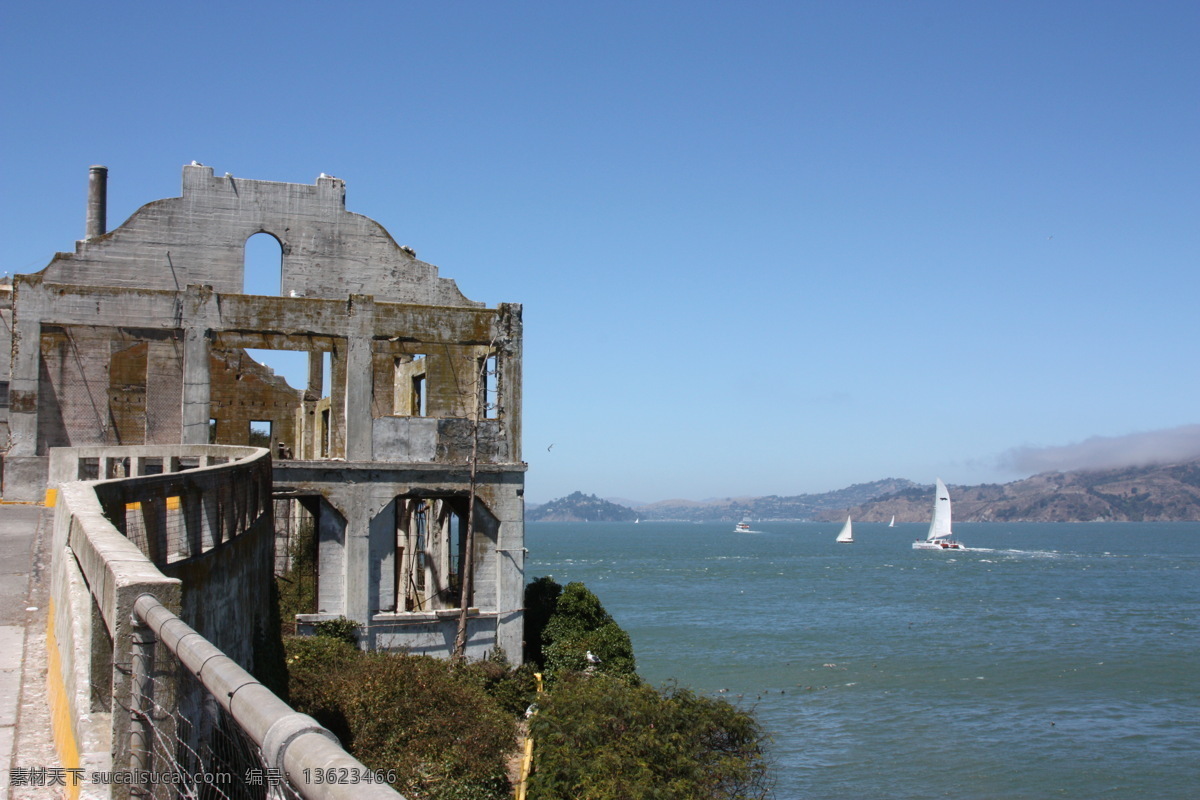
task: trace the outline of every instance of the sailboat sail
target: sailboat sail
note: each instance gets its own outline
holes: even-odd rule
[[[846,522],[836,538],[836,543],[853,543],[853,539],[851,518],[848,515]]]
[[[893,515],[889,523],[888,527],[894,527],[895,523],[895,516]]]
[[[935,541],[941,539],[946,539],[952,536],[951,507],[948,491],[942,480],[939,477],[936,481],[935,501],[932,519],[926,541]]]

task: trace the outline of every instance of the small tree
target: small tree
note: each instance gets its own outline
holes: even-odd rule
[[[597,597],[580,582],[572,582],[559,592],[554,591],[559,586],[547,577],[530,584],[527,594],[531,588],[546,601],[536,616],[545,621],[541,629],[541,652],[535,659],[544,669],[549,679],[554,680],[565,673],[582,671],[588,667],[587,652],[592,652],[600,661],[597,671],[636,679],[635,661],[630,637],[605,610]]]

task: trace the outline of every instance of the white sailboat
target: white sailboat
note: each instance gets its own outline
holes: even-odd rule
[[[838,543],[852,543],[854,542],[852,530],[852,524],[850,516],[848,516],[846,522],[837,536],[835,541]]]
[[[965,550],[962,544],[952,538],[951,507],[948,490],[939,477],[936,481],[934,508],[930,527],[927,536],[924,540],[917,540],[912,545],[913,549],[948,550]]]
[[[888,525],[888,527],[894,527],[895,523],[895,516],[893,515]]]

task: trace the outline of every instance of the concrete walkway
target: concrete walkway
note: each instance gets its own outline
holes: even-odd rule
[[[51,786],[11,785],[11,769],[51,768],[59,766],[53,746],[46,695],[46,646],[49,555],[48,546],[52,530],[53,510],[34,505],[0,504],[0,776],[6,797],[14,800],[60,798],[63,791]]]

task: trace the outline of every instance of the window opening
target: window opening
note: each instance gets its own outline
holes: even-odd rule
[[[244,246],[243,294],[277,297],[281,295],[283,256],[281,243],[272,234],[261,232],[248,237]],[[246,349],[247,354],[258,363],[268,366],[292,388],[306,388],[308,371],[307,353],[301,351],[260,349]]]
[[[255,447],[261,447],[270,448],[272,441],[272,422],[268,420],[251,420],[249,424],[249,430],[248,445]]]
[[[280,594],[280,604],[282,615],[291,633],[295,613],[314,613],[318,611],[318,563],[317,506],[308,498],[278,498],[274,499],[275,541],[275,573]]]
[[[425,385],[426,377],[423,373],[412,378],[412,408],[411,413],[415,416],[426,416],[426,396]]]
[[[98,480],[100,475],[100,462],[99,458],[81,458],[78,463],[78,480],[85,481]]]
[[[408,605],[415,610],[422,610],[427,600],[425,594],[428,559],[425,551],[427,536],[427,504],[423,501],[417,501],[414,514],[412,540],[413,565],[409,577],[409,589],[411,594]]]
[[[399,356],[395,360],[394,403],[393,401],[394,415],[422,417],[428,415],[427,402],[428,393],[427,376],[427,362],[425,354]]]
[[[481,392],[481,401],[483,405],[479,416],[483,419],[495,419],[499,417],[499,406],[498,365],[497,356],[493,354],[484,359],[481,370],[482,383]]]
[[[397,599],[397,607],[407,611],[426,611],[459,607],[464,556],[465,522],[450,500],[433,498],[411,498],[399,501],[397,540]]]
[[[244,245],[243,294],[277,296],[281,295],[282,269],[282,246],[274,236],[265,232],[259,232],[248,237]]]
[[[217,444],[218,428],[218,420],[210,417],[209,426],[208,444]]]
[[[461,577],[463,570],[463,543],[461,537],[465,532],[465,527],[457,513],[450,511],[447,503],[446,536],[446,545],[448,549],[448,563],[452,571],[446,576],[446,584],[447,598],[451,607],[459,607],[458,601],[461,591]]]
[[[246,348],[245,352],[249,358],[259,364],[268,368],[276,376],[284,380],[291,389],[301,390],[307,388],[308,380],[308,355],[306,351]]]

